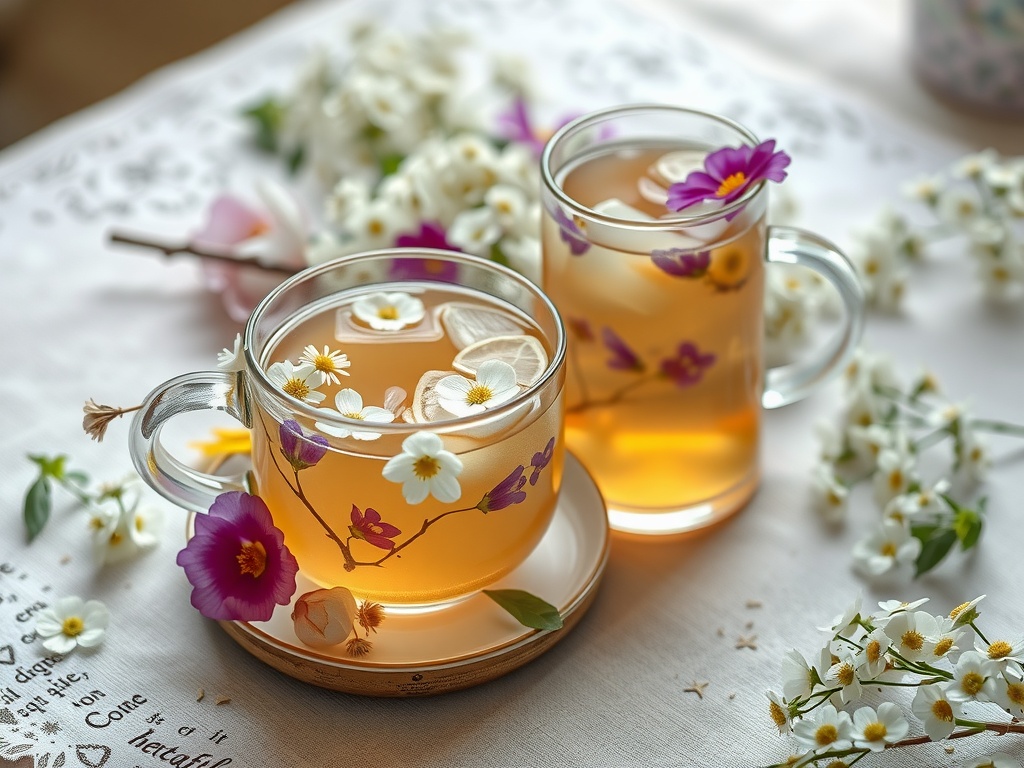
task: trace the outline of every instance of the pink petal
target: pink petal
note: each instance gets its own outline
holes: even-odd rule
[[[257,212],[238,199],[229,195],[222,195],[216,199],[210,207],[208,217],[202,229],[193,236],[193,242],[199,247],[226,248],[233,246],[258,234],[268,227],[268,222]]]

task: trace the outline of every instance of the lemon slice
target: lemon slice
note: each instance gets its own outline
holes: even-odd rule
[[[523,386],[530,386],[538,380],[547,368],[548,362],[547,354],[543,346],[536,337],[525,335],[513,335],[511,336],[497,336],[474,343],[459,352],[452,363],[454,368],[464,373],[475,375],[480,365],[489,360],[500,360],[512,366],[516,373],[517,383]]]
[[[411,409],[412,421],[416,423],[426,423],[454,419],[455,415],[450,413],[439,404],[435,388],[436,384],[443,378],[450,375],[457,375],[456,371],[429,370],[422,375],[415,389]]]
[[[523,327],[501,312],[476,306],[451,303],[445,306],[440,315],[441,322],[448,337],[457,349],[461,350],[475,343],[496,337],[519,333]]]

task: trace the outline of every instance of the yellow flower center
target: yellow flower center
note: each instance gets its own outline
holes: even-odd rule
[[[254,542],[244,541],[240,551],[236,558],[241,574],[248,574],[255,578],[260,577],[266,569],[266,551],[264,545],[258,541]]]
[[[983,676],[976,672],[968,672],[961,680],[961,687],[964,692],[971,696],[976,696],[982,690],[985,680]]]
[[[873,423],[873,419],[870,413],[865,411],[858,416],[857,419],[858,424],[863,427],[870,427]]]
[[[1006,641],[999,640],[990,644],[988,651],[988,656],[992,659],[1001,659],[1006,657],[1013,653],[1013,647]]]
[[[744,185],[746,181],[745,172],[739,171],[724,179],[716,192],[716,196],[720,197],[724,197],[736,190]]]
[[[983,450],[979,447],[974,447],[971,451],[969,455],[972,462],[976,463],[980,463],[984,456]]]
[[[839,507],[843,505],[844,499],[837,494],[834,490],[829,490],[827,495],[827,499],[828,503],[832,506]]]
[[[944,656],[952,647],[954,643],[953,639],[949,637],[945,637],[938,642],[933,650],[933,655],[937,657]]]
[[[931,708],[932,715],[937,719],[944,722],[953,722],[953,714],[951,706],[947,701],[941,699],[934,702]]]
[[[285,393],[301,400],[305,399],[310,394],[310,388],[303,379],[295,378],[290,378],[284,384],[282,388]]]
[[[1016,706],[1024,708],[1024,683],[1008,683],[1006,690],[1007,696]]]
[[[841,760],[836,760],[829,763],[825,768],[849,768],[849,765],[845,762]]]
[[[915,630],[907,630],[901,637],[901,642],[902,646],[914,651],[918,651],[922,649],[924,642],[923,636]]]
[[[838,730],[833,724],[823,724],[816,729],[815,734],[815,741],[820,746],[826,746],[835,742],[838,738]]]
[[[313,361],[314,367],[319,371],[326,373],[335,372],[337,369],[334,359],[330,356],[321,353],[316,355]]]
[[[865,263],[864,268],[865,273],[869,275],[875,275],[879,270],[878,262],[873,259],[870,259]]]
[[[436,458],[424,455],[414,461],[413,470],[416,477],[422,480],[429,479],[437,475],[440,471],[440,464]]]
[[[893,471],[889,475],[889,485],[891,490],[896,491],[903,487],[904,477],[902,471],[898,469]]]
[[[851,685],[855,680],[855,670],[849,663],[845,663],[837,672],[837,680],[844,686]]]
[[[969,603],[965,602],[950,611],[949,618],[954,619],[964,610],[968,607]]]
[[[864,739],[868,741],[882,741],[887,734],[887,728],[882,722],[874,722],[867,725],[864,730]]]
[[[478,384],[467,391],[466,398],[467,403],[474,405],[481,405],[489,401],[494,396],[492,391],[489,387]]]
[[[379,235],[383,233],[384,227],[380,220],[376,219],[373,219],[368,222],[367,227],[368,232],[373,235]]]
[[[874,663],[878,661],[881,655],[881,644],[876,640],[871,640],[866,646],[865,650],[868,661]]]
[[[115,530],[110,536],[109,541],[110,546],[116,546],[120,544],[123,540],[123,536]]]
[[[65,619],[62,623],[62,633],[69,637],[75,637],[82,633],[84,629],[84,622],[79,616],[72,616]]]
[[[769,701],[769,713],[775,725],[781,729],[787,724],[788,720],[786,714],[780,705],[773,701]]]
[[[361,412],[349,412],[341,414],[346,418],[357,420],[365,420],[365,418]]]
[[[397,308],[393,306],[386,306],[380,308],[377,313],[379,318],[386,320],[394,320],[398,319],[399,315]]]
[[[89,524],[92,529],[99,530],[104,527],[104,522],[101,518],[97,517],[92,517]]]
[[[885,542],[880,549],[880,553],[885,556],[890,557],[895,557],[897,553],[897,550],[894,544],[890,542]]]

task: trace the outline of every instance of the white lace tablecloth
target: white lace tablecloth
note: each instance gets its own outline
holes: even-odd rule
[[[784,758],[788,750],[768,722],[764,689],[779,686],[779,657],[792,646],[810,654],[822,638],[816,630],[862,591],[868,601],[931,595],[937,612],[984,592],[991,624],[1020,627],[1021,506],[1024,466],[1010,448],[991,472],[988,531],[976,556],[954,559],[918,583],[864,584],[850,571],[849,550],[860,528],[830,533],[809,508],[809,476],[817,453],[813,422],[836,413],[835,388],[766,416],[763,487],[750,506],[726,526],[688,541],[643,541],[616,536],[600,596],[582,623],[552,651],[506,678],[464,692],[420,700],[376,700],[329,692],[298,683],[262,666],[188,605],[189,584],[174,563],[185,515],[168,506],[161,546],[138,561],[100,570],[93,565],[79,512],[59,494],[52,523],[33,545],[24,545],[20,502],[35,470],[26,453],[63,453],[94,477],[116,479],[130,471],[123,424],[115,424],[103,444],[90,443],[80,427],[83,400],[132,405],[158,382],[185,371],[205,369],[236,331],[188,259],[167,263],[104,243],[109,226],[174,237],[196,227],[205,205],[224,187],[245,189],[256,176],[280,172],[249,149],[238,109],[270,91],[288,87],[315,41],[339,45],[348,22],[369,16],[418,29],[429,20],[468,29],[483,48],[519,52],[533,63],[544,117],[626,101],[677,102],[722,112],[777,140],[795,157],[788,186],[803,206],[801,223],[842,244],[918,173],[936,171],[958,155],[992,145],[1008,154],[1024,154],[1024,128],[951,113],[921,90],[907,69],[902,4],[884,0],[856,3],[646,0],[628,5],[604,0],[404,0],[301,3],[213,50],[156,74],[134,88],[0,153],[0,310],[6,366],[0,385],[0,732],[8,719],[42,743],[67,752],[65,765],[153,766],[164,763],[127,743],[145,731],[184,752],[213,754],[208,766],[600,766],[761,765]],[[913,286],[903,316],[869,320],[868,345],[892,355],[906,376],[928,365],[954,397],[970,400],[982,414],[1024,423],[1024,317],[1019,309],[996,313],[981,304],[966,260],[949,258],[932,263]],[[31,605],[71,593],[105,600],[114,618],[99,653],[72,655],[51,670],[33,667],[45,653],[31,638]],[[872,766],[958,766],[971,755],[1000,748],[1022,757],[1021,748],[994,737],[959,741],[952,756],[935,744],[878,756]],[[702,697],[683,691],[694,681],[708,683]],[[874,514],[867,504],[854,505],[853,514]]]

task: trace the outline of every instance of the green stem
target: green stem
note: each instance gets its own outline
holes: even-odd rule
[[[976,419],[969,422],[970,426],[978,430],[1010,435],[1024,437],[1024,426],[1001,421],[984,419]]]
[[[976,625],[973,621],[969,622],[970,626],[974,629],[980,639],[987,645],[991,645],[990,641],[989,641]]]

